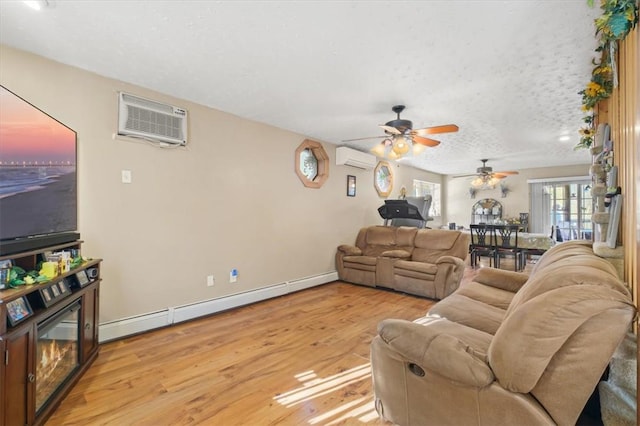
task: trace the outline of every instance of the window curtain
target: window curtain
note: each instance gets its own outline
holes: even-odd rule
[[[551,226],[552,226],[550,213],[551,211],[551,195],[545,187],[549,184],[545,182],[537,182],[535,183],[530,183],[530,207],[529,232],[534,233],[544,233],[551,234]]]

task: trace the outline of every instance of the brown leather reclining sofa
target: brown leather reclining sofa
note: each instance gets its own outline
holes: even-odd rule
[[[452,230],[418,229],[413,227],[371,226],[360,229],[354,245],[339,245],[336,255],[336,266],[340,280],[363,285],[386,287],[407,293],[435,299],[442,299],[457,289],[464,274],[465,261],[469,248],[469,235]]]
[[[589,241],[570,241],[555,246],[541,257],[529,276],[523,273],[487,268],[481,269],[473,282],[464,284],[454,293],[432,307],[426,316],[413,322],[391,319],[381,322],[371,346],[372,374],[378,412],[386,419],[400,425],[574,425],[636,314],[629,291],[618,278],[614,266],[594,254]]]

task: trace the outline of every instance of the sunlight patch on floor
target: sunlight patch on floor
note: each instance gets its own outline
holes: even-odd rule
[[[313,370],[306,371],[293,376],[301,382],[301,386],[293,390],[278,395],[274,397],[276,401],[287,408],[291,408],[298,404],[304,403],[316,398],[336,391],[363,380],[371,380],[371,363],[367,363],[325,378],[318,377]],[[379,418],[371,397],[361,397],[350,401],[310,419],[309,424],[315,424],[332,425],[348,419],[356,418],[365,423]]]

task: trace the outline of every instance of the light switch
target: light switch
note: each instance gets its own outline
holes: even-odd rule
[[[128,184],[132,183],[132,174],[130,170],[122,170],[121,173],[122,183]]]

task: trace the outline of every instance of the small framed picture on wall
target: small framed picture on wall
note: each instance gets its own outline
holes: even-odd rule
[[[356,195],[356,176],[352,175],[347,175],[347,196],[351,197],[355,197]]]

